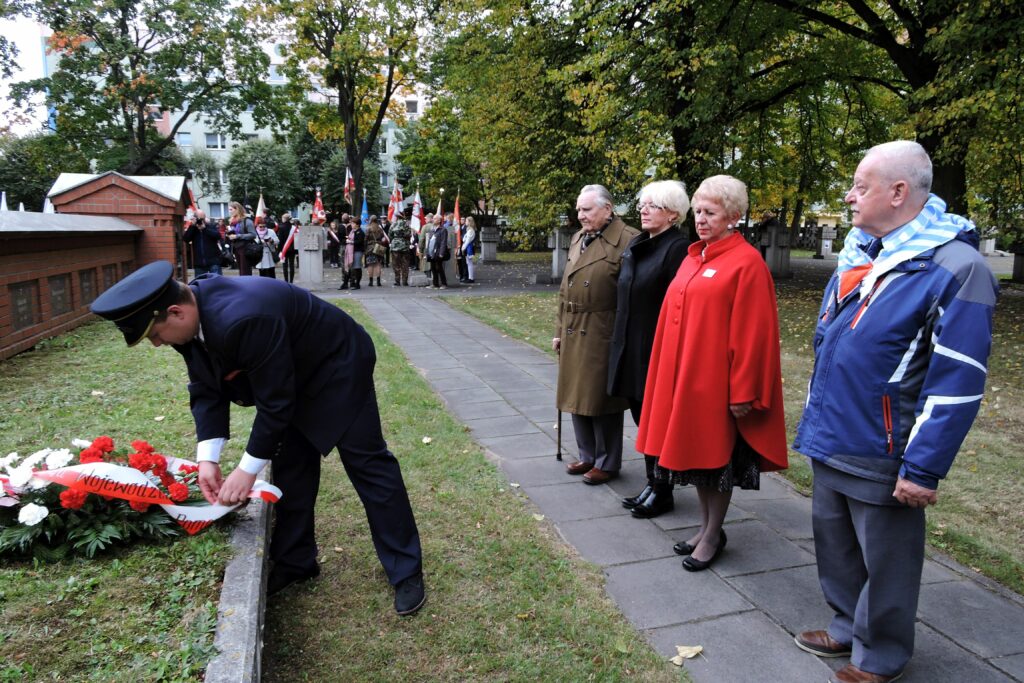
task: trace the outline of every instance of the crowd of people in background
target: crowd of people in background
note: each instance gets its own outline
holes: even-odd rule
[[[367,286],[383,287],[384,270],[391,267],[394,277],[393,286],[409,286],[409,272],[423,269],[433,289],[447,288],[445,264],[455,254],[457,278],[461,284],[474,284],[477,229],[473,216],[461,218],[456,226],[455,214],[427,214],[425,224],[418,233],[411,229],[408,211],[391,221],[372,214],[363,226],[358,216],[345,213],[321,224],[324,266],[342,270],[341,290],[361,290],[365,272]],[[300,227],[301,221],[287,212],[277,218],[268,209],[261,215],[239,202],[228,204],[229,216],[215,221],[207,218],[203,210],[195,210],[183,236],[196,278],[207,273],[223,274],[224,269],[237,269],[240,275],[256,275],[272,278],[278,277],[278,264],[285,282],[294,282],[297,264],[297,250],[294,244],[285,248],[293,231]]]

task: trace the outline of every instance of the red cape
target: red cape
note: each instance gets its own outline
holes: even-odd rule
[[[636,446],[641,453],[658,456],[661,467],[677,471],[720,468],[730,461],[738,429],[750,446],[761,456],[761,469],[768,472],[789,466],[783,409],[778,316],[773,279],[760,254],[736,233],[706,246],[701,240],[690,246],[688,254],[668,290],[662,306],[653,347]],[[733,419],[728,405],[752,402],[754,408],[745,418]]]

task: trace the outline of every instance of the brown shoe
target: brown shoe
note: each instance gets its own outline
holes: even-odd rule
[[[877,674],[865,671],[850,663],[835,673],[833,679],[839,683],[890,683],[899,679],[902,677],[902,672],[892,675],[887,675]]]
[[[852,650],[851,646],[840,643],[831,637],[826,630],[817,630],[813,631],[806,631],[798,634],[793,638],[796,645],[803,650],[821,657],[838,657],[849,656]]]
[[[589,472],[593,467],[593,463],[588,463],[578,460],[566,466],[566,471],[571,475],[580,475]]]
[[[618,472],[607,472],[595,467],[582,477],[585,484],[594,485],[598,485],[603,484],[618,476]]]

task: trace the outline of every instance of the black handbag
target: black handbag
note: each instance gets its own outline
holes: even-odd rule
[[[243,246],[243,251],[248,262],[252,265],[259,263],[262,259],[263,253],[263,243],[257,239],[250,242],[246,242]]]

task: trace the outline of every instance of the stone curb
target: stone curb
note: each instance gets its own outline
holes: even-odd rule
[[[261,679],[261,662],[266,594],[265,589],[270,523],[271,516],[269,503],[254,498],[239,515],[231,537],[233,558],[226,567],[218,610],[218,618],[214,642],[219,654],[207,665],[204,683],[258,683]]]

